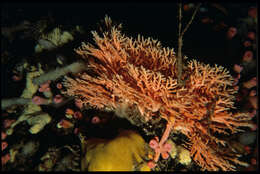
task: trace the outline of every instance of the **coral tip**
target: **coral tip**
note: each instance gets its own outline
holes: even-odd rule
[[[73,115],[74,113],[74,111],[72,109],[68,108],[66,110],[66,114],[69,115]]]
[[[82,119],[82,113],[78,111],[74,113],[73,116],[75,119]]]
[[[64,129],[71,128],[73,126],[73,125],[74,124],[69,121],[64,119],[60,121],[57,125],[58,128],[66,128]]]
[[[94,116],[91,121],[92,124],[96,124],[100,123],[101,120],[100,119],[98,116]]]
[[[157,164],[153,161],[149,161],[147,164],[150,169],[151,167],[151,169],[155,167],[156,165]]]
[[[56,87],[59,89],[63,89],[61,88],[63,87],[61,83],[57,83]]]
[[[5,165],[10,159],[10,154],[6,154],[6,155],[1,157],[2,166],[3,165]]]
[[[7,142],[2,142],[2,151],[7,148],[8,144]]]

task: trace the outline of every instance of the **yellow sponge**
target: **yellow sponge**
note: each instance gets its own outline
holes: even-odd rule
[[[83,157],[81,161],[81,167],[83,171],[131,171],[135,170],[134,164],[142,162],[145,155],[146,155],[145,148],[145,142],[141,136],[135,132],[130,130],[122,130],[116,138],[109,140],[95,138],[83,141],[82,147]]]

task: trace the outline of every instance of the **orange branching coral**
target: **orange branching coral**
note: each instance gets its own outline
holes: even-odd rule
[[[110,27],[112,28],[101,36],[94,32],[93,34],[96,46],[89,44],[84,44],[76,51],[86,62],[86,71],[75,75],[73,78],[69,77],[65,78],[64,84],[67,89],[66,93],[71,96],[74,96],[83,103],[100,109],[111,110],[115,110],[122,106],[125,107],[134,108],[139,111],[139,117],[142,122],[146,122],[152,119],[156,115],[168,121],[167,128],[160,143],[163,144],[172,131],[179,132],[187,136],[190,140],[188,148],[194,161],[201,166],[203,170],[235,170],[235,163],[244,164],[228,153],[222,153],[222,147],[228,146],[227,142],[216,137],[216,133],[228,135],[242,130],[241,126],[251,126],[249,123],[250,118],[247,113],[232,113],[231,109],[234,109],[234,95],[237,91],[232,86],[233,79],[227,70],[220,66],[215,65],[214,67],[200,63],[195,60],[190,60],[185,68],[182,79],[185,80],[185,85],[181,87],[177,85],[176,62],[175,52],[171,49],[162,47],[159,41],[150,38],[146,39],[140,36],[136,39],[125,36],[115,27]],[[160,154],[156,154],[155,163],[158,159]]]

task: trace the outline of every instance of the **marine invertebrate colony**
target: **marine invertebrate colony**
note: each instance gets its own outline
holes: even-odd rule
[[[86,71],[74,75],[74,77],[66,77],[63,83],[67,90],[64,92],[70,96],[74,96],[85,105],[89,105],[98,109],[113,111],[118,110],[118,108],[131,108],[132,111],[137,110],[140,114],[126,114],[125,117],[135,124],[139,122],[147,122],[159,117],[167,121],[166,129],[158,145],[163,145],[171,132],[179,132],[187,136],[189,140],[187,146],[194,161],[201,166],[203,170],[235,170],[235,166],[231,163],[245,164],[238,160],[237,156],[222,148],[228,148],[228,143],[215,135],[222,134],[226,135],[242,131],[241,126],[252,126],[247,122],[251,119],[247,113],[233,113],[234,106],[234,95],[238,90],[232,86],[233,79],[227,70],[220,66],[212,67],[191,59],[184,68],[181,79],[185,81],[184,87],[177,85],[176,57],[174,49],[164,48],[159,41],[150,38],[146,39],[140,36],[136,39],[123,35],[117,26],[111,26],[110,29],[101,36],[96,32],[92,32],[97,46],[83,43],[81,47],[75,51],[81,55],[86,64]],[[155,155],[154,162],[158,161],[160,154],[159,150]],[[105,24],[111,24],[107,18]]]
[[[81,163],[81,167],[84,172],[86,170],[91,171],[133,171],[135,167],[134,163],[141,164],[143,160],[141,159],[146,155],[145,146],[145,142],[139,134],[133,131],[127,130],[120,131],[118,136],[111,140],[109,140],[98,138],[94,138],[86,140],[82,139],[82,147],[83,157]]]

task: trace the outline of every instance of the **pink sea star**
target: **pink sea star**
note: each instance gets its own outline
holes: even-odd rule
[[[155,139],[150,140],[149,145],[151,148],[155,150],[155,155],[153,161],[150,161],[148,164],[148,166],[152,168],[155,167],[155,163],[153,162],[157,162],[159,159],[161,153],[163,159],[167,159],[169,156],[169,154],[167,153],[171,152],[172,148],[172,145],[166,142],[166,141],[169,136],[169,135],[171,128],[172,125],[168,123],[165,131],[160,141],[158,137],[153,138]]]
[[[155,137],[155,139],[152,139],[149,144],[150,147],[155,150],[156,154],[159,154],[157,153],[161,154],[163,159],[167,159],[169,156],[169,154],[167,154],[171,151],[172,147],[171,144],[167,143],[167,142],[163,144],[160,144],[158,137]]]

